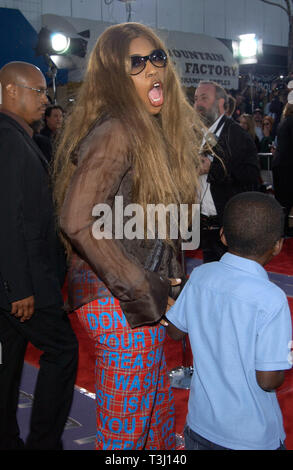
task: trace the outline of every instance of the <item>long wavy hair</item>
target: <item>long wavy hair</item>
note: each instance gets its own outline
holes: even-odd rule
[[[73,157],[78,151],[79,146],[91,128],[101,117],[108,116],[119,119],[127,134],[133,163],[133,179],[132,198],[133,202],[141,204],[145,210],[148,203],[155,204],[191,204],[196,202],[198,182],[199,152],[202,140],[202,130],[204,126],[185,96],[171,60],[168,57],[164,83],[164,104],[159,115],[155,116],[148,113],[143,103],[136,92],[134,84],[129,73],[130,69],[129,47],[132,40],[139,37],[143,37],[150,41],[155,49],[166,49],[164,44],[150,28],[138,23],[125,23],[108,27],[98,39],[91,53],[84,79],[72,111],[66,122],[56,153],[53,172],[54,180],[54,193],[58,213],[60,212],[69,183],[76,168]]]
[[[291,115],[293,115],[293,104],[287,103],[286,104],[283,110],[282,115],[282,119],[284,119]]]
[[[247,131],[251,136],[254,141],[256,136],[255,128],[255,124],[253,116],[249,114],[245,113],[240,116],[240,122],[242,118],[246,123],[247,127]]]

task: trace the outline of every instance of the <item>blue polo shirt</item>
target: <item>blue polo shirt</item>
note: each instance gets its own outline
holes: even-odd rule
[[[285,438],[281,412],[275,392],[266,392],[259,387],[256,378],[256,370],[267,371],[290,369],[289,357],[290,349],[289,343],[292,339],[290,311],[285,293],[269,280],[267,273],[261,265],[251,260],[227,253],[218,262],[208,263],[194,269],[184,289],[174,305],[167,314],[167,318],[179,329],[189,334],[194,360],[194,372],[192,378],[188,407],[187,424],[194,431],[203,437],[219,445],[232,449],[272,450],[278,448]]]

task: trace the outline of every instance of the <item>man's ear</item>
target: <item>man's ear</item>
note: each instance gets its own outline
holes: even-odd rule
[[[273,248],[272,252],[273,256],[274,256],[278,255],[281,251],[283,246],[283,243],[284,239],[282,238],[276,242]]]
[[[223,98],[219,98],[218,101],[218,105],[219,111],[221,115],[225,113],[225,99]]]
[[[11,84],[6,85],[4,88],[6,92],[9,96],[11,98],[15,98],[16,96],[16,87],[15,85],[10,83]]]
[[[221,241],[226,247],[227,245],[227,243],[225,235],[223,229],[223,227],[221,227],[220,232],[219,232]]]

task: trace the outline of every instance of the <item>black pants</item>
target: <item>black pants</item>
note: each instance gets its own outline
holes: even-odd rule
[[[78,349],[78,344],[68,318],[61,305],[36,310],[30,320],[22,323],[7,311],[0,310],[0,338],[2,354],[2,360],[0,364],[0,450],[22,448],[23,444],[19,436],[19,429],[16,417],[18,402],[19,388],[26,347],[28,340],[43,353],[40,359],[40,366],[34,396],[30,427],[30,432],[25,445],[26,449],[36,449],[49,450],[62,448],[61,438],[71,406],[77,367]]]
[[[221,225],[218,220],[217,216],[209,217],[201,215],[200,224],[201,222],[200,233],[200,248],[202,249],[203,257],[203,262],[206,263],[219,260],[227,250],[227,247],[223,245],[220,239],[220,229]]]
[[[273,180],[275,197],[279,203],[283,206],[284,210],[285,222],[284,227],[285,235],[290,235],[291,231],[289,227],[289,215],[291,210],[293,206],[293,196],[292,173],[292,169],[289,167],[275,167],[272,172],[273,174]]]

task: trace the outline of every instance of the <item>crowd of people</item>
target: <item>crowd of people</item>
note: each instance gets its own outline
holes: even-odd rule
[[[90,56],[85,76],[72,112],[65,118],[61,106],[48,106],[46,79],[37,67],[23,62],[10,62],[1,69],[2,101],[0,112],[0,208],[2,216],[0,236],[0,337],[2,356],[0,367],[0,449],[62,450],[63,431],[72,401],[78,358],[78,344],[67,315],[74,311],[95,346],[96,360],[95,378],[96,396],[96,450],[171,450],[176,448],[174,398],[167,375],[164,347],[166,332],[177,340],[188,332],[194,357],[194,366],[185,431],[185,449],[284,449],[285,435],[275,389],[284,381],[284,370],[292,368],[288,358],[288,343],[291,339],[291,316],[285,293],[269,281],[264,265],[282,249],[285,204],[262,191],[257,145],[267,148],[259,136],[271,139],[273,123],[267,116],[255,127],[260,110],[255,109],[254,120],[244,111],[233,120],[233,99],[215,82],[201,82],[195,92],[193,107],[188,102],[164,44],[150,28],[137,23],[126,23],[108,27],[97,41]],[[188,226],[193,225],[193,204],[200,205],[202,264],[187,280],[181,261],[182,232],[175,233],[172,212],[162,221],[157,213],[151,228],[147,216],[152,206],[188,208]],[[26,346],[29,341],[42,351],[33,405],[29,434],[25,442],[21,437],[16,415],[19,387]],[[276,168],[282,168],[282,138],[292,132],[292,115],[286,117],[278,132]],[[61,292],[67,277],[67,300],[65,305]],[[140,208],[133,221],[133,206]],[[118,212],[115,206],[117,200],[122,201]],[[45,127],[38,124],[44,115]]]
[[[229,96],[230,103],[227,107],[226,114],[239,123],[242,128],[250,135],[255,144],[258,155],[258,161],[261,169],[270,170],[272,174],[273,186],[273,191],[276,198],[280,203],[284,209],[285,215],[285,236],[292,236],[293,231],[289,223],[289,218],[290,212],[293,206],[293,200],[291,188],[292,160],[290,151],[293,143],[293,131],[291,118],[293,111],[293,104],[287,102],[287,97],[290,90],[287,86],[275,86],[265,106],[264,101],[260,101],[262,108],[256,108],[250,113],[244,111],[249,107],[248,103],[244,99],[245,93],[236,92],[236,98]],[[263,100],[265,92],[263,90],[260,96]]]
[[[280,116],[268,111],[267,115],[262,108],[256,108],[250,113],[244,111],[245,107],[238,106],[236,110],[236,99],[232,97],[229,98],[233,100],[233,110],[231,117],[243,127],[251,136],[254,141],[259,153],[270,153],[272,144],[275,142],[277,129],[281,119],[281,114]]]
[[[240,123],[244,118],[251,121],[248,125],[249,131],[253,136],[253,138],[257,137],[256,142],[258,150],[263,153],[262,148],[264,147],[267,151],[266,141],[261,145],[262,139],[268,136],[264,121],[269,119],[270,123],[270,137],[273,141],[276,137],[278,128],[287,100],[288,91],[286,83],[276,81],[271,83],[271,91],[254,84],[252,87],[243,85],[242,90],[233,90],[229,91],[231,100],[233,100],[233,111],[231,114],[234,120]]]

